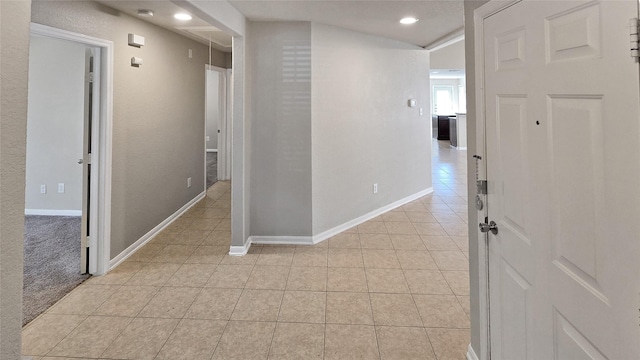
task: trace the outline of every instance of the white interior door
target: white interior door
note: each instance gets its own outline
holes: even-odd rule
[[[483,24],[485,151],[488,185],[487,207],[480,217],[497,222],[498,234],[488,233],[491,359],[640,359],[638,312],[640,273],[640,185],[640,105],[638,63],[629,56],[629,18],[637,16],[637,0],[597,1],[521,1],[485,19]]]

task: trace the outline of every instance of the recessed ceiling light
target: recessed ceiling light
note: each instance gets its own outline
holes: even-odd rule
[[[408,25],[413,24],[419,21],[420,20],[414,17],[404,17],[406,18],[402,18],[400,21],[401,24]]]
[[[137,11],[137,15],[139,16],[146,17],[152,17],[154,16],[154,12],[152,10],[144,9],[140,9]]]
[[[187,21],[192,19],[192,16],[188,14],[184,13],[176,13],[175,15],[174,13],[174,18],[178,20]]]

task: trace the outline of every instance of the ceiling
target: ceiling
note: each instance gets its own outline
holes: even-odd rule
[[[463,0],[428,0],[424,1],[386,0],[289,0],[285,1],[269,0],[229,0],[230,3],[250,20],[259,21],[311,21],[389,38],[424,47],[437,44],[453,35],[460,35],[463,25]],[[211,38],[212,47],[225,52],[231,52],[231,36],[196,17],[186,22],[173,19],[173,14],[182,10],[179,6],[167,0],[136,0],[132,1],[122,0],[97,0],[108,6],[136,17],[138,9],[146,9],[154,11],[154,17],[139,17],[144,20],[179,33],[208,45]],[[412,25],[401,25],[398,20],[407,16],[417,17],[420,21]]]

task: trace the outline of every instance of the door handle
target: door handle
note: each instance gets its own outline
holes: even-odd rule
[[[486,233],[490,231],[492,234],[497,235],[498,233],[498,227],[495,221],[490,221],[490,223],[489,224],[485,223],[480,223],[479,226],[480,230],[482,233]]]
[[[79,159],[77,163],[79,164],[83,164],[84,163],[83,159]]]

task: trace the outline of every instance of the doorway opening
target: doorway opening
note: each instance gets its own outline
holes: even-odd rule
[[[205,118],[205,177],[206,188],[209,189],[213,184],[219,180],[230,180],[229,166],[230,158],[230,126],[231,122],[230,118],[231,98],[230,90],[232,70],[210,65],[206,65]]]

